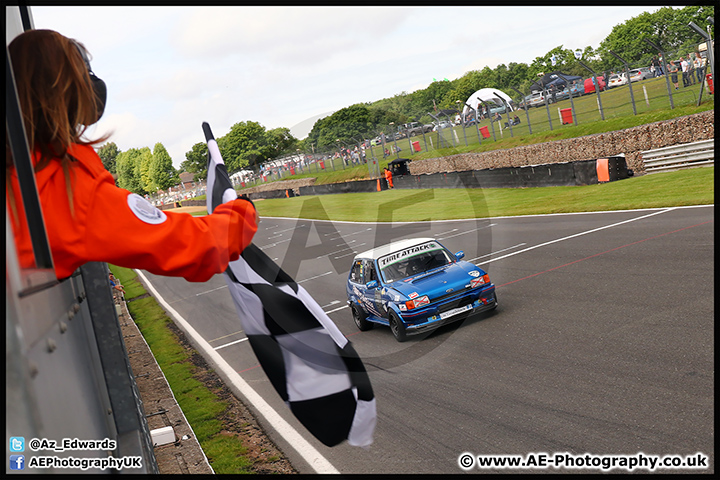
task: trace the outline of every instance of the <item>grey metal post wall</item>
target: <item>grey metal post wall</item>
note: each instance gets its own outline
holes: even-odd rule
[[[90,262],[80,268],[84,288],[87,295],[87,304],[108,393],[117,432],[118,452],[120,456],[139,455],[143,457],[146,473],[157,473],[157,469],[148,424],[126,350],[114,305],[109,280],[109,271],[106,263]]]

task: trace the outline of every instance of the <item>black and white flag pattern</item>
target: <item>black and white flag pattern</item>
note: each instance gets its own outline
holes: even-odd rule
[[[310,295],[255,245],[251,244],[243,252],[239,259],[230,263],[224,274],[243,328],[250,344],[269,380],[296,417],[319,441],[328,446],[334,446],[345,440],[352,446],[367,446],[372,443],[376,419],[376,403],[368,375],[362,362],[349,341]],[[207,206],[209,214],[217,205],[237,198],[215,140],[208,124],[204,122],[203,127],[208,147]]]

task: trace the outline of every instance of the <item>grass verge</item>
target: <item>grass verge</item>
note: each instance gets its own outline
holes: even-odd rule
[[[559,213],[669,207],[714,203],[714,167],[704,167],[674,172],[655,173],[602,184],[583,186],[529,188],[392,190],[376,192],[270,199],[255,202],[260,217],[280,217],[362,222],[421,221]]]
[[[194,432],[213,469],[217,474],[228,473],[254,473],[252,469],[252,461],[245,456],[246,449],[237,437],[227,435],[221,420],[230,405],[198,379],[198,369],[192,361],[193,352],[184,347],[172,328],[173,322],[152,296],[147,296],[147,292],[138,279],[136,273],[131,269],[110,265],[110,269],[124,287],[129,312],[138,326],[163,372],[178,403]]]

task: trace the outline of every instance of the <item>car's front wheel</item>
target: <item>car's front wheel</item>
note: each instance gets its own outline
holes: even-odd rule
[[[389,324],[391,331],[395,338],[399,342],[403,342],[407,339],[406,330],[404,323],[400,320],[394,312],[389,312]]]
[[[358,306],[352,304],[351,309],[354,322],[360,331],[366,331],[372,329],[375,323],[367,321],[365,313],[360,310]]]

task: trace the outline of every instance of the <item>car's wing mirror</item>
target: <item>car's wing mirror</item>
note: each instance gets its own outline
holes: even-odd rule
[[[379,287],[378,286],[378,284],[377,280],[373,280],[371,281],[366,283],[366,288],[370,289]]]
[[[464,251],[461,250],[456,253],[455,254],[456,259],[459,260],[465,257]]]

